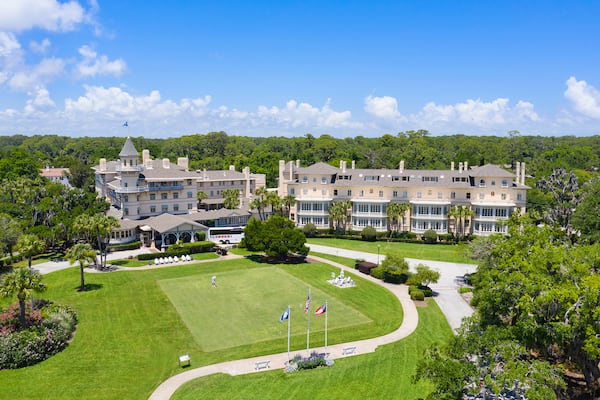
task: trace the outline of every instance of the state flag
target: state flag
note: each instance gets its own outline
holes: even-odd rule
[[[316,309],[315,314],[317,316],[319,316],[325,313],[327,308],[325,304]]]
[[[286,308],[286,309],[283,313],[280,318],[280,322],[282,322],[288,319],[289,317],[289,308]]]

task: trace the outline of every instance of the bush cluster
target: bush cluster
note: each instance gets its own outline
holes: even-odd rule
[[[323,366],[330,366],[334,363],[330,360],[326,359],[326,355],[322,353],[312,352],[309,357],[305,358],[300,355],[296,355],[291,361],[289,366],[294,366],[296,367],[291,367],[289,372],[293,372],[296,370],[301,370],[312,369]]]
[[[18,321],[18,305],[14,304],[10,306],[0,314],[0,369],[14,369],[32,365],[44,360],[66,348],[76,327],[77,321],[76,313],[68,307],[46,302],[40,309],[33,310],[27,310],[27,320],[29,325],[25,330],[20,327]]]
[[[112,251],[117,251],[134,250],[139,249],[141,245],[141,241],[137,241],[129,243],[113,245],[109,245],[109,250]]]
[[[416,298],[413,298],[413,294],[419,294],[417,295],[423,294],[423,297],[432,297],[433,295],[433,290],[427,286],[417,285],[410,285],[408,291],[409,289],[409,294],[413,300]],[[419,300],[424,300],[422,299],[416,299]]]

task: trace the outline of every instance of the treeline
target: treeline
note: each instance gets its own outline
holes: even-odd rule
[[[512,165],[518,161],[527,163],[527,174],[536,177],[548,176],[555,167],[576,171],[581,181],[587,181],[598,168],[600,161],[600,136],[578,137],[571,136],[553,137],[520,135],[517,131],[502,137],[454,135],[450,136],[431,136],[426,130],[401,132],[395,135],[387,134],[377,138],[356,137],[339,139],[328,135],[315,136],[308,134],[300,138],[228,136],[225,132],[215,132],[164,139],[132,138],[138,151],[149,149],[153,158],[169,158],[174,161],[177,157],[188,156],[191,169],[225,169],[232,165],[238,170],[248,165],[253,173],[266,173],[269,187],[275,186],[278,173],[278,160],[300,160],[303,166],[322,161],[338,167],[340,160],[355,161],[357,168],[397,168],[400,161],[404,159],[406,169],[448,169],[451,162],[467,161],[471,166],[492,163],[502,165]],[[117,159],[124,142],[123,137],[84,137],[76,138],[53,135],[29,136],[16,135],[0,138],[0,180],[10,177],[28,161],[31,174],[45,165],[70,168],[74,176],[76,186],[82,187],[91,176],[89,168],[97,163],[100,158]]]

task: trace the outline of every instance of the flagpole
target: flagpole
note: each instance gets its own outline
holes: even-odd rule
[[[326,313],[325,311],[326,316],[325,323],[325,348],[327,351],[327,335],[328,321],[328,317],[329,311],[327,301],[325,301],[325,305]]]
[[[288,358],[288,362],[289,364],[290,356],[290,335],[291,311],[291,307],[292,306],[288,305],[288,337],[287,348]]]
[[[309,288],[309,292],[307,302],[307,306],[309,307],[307,311],[308,315],[307,336],[307,352],[309,352],[309,345],[310,327],[310,300],[309,300],[311,296],[310,286]]]

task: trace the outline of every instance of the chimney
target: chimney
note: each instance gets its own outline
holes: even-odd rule
[[[355,160],[352,160],[351,167],[354,171],[355,168]]]
[[[170,162],[168,158],[163,158],[162,163],[163,168],[166,169],[170,168]]]
[[[520,178],[521,174],[520,170],[521,164],[520,162],[516,162],[516,168],[515,173],[516,177],[515,182],[518,183],[520,182]]]
[[[468,163],[466,160],[464,163],[464,171],[467,172],[468,172]]]
[[[235,171],[235,166],[234,165],[230,165],[229,167],[229,171]]]
[[[339,163],[340,167],[339,166],[340,170],[343,170],[343,162],[345,161],[341,160],[340,161],[340,165]]]
[[[462,173],[463,169],[463,163],[461,162],[459,162],[458,172],[461,173]]]
[[[525,185],[525,162],[522,162],[521,165],[521,184]]]
[[[290,161],[289,164],[289,180],[291,181],[293,178],[293,173],[294,165],[293,161]]]
[[[145,149],[142,152],[142,161],[145,166],[146,162],[146,161],[150,159],[150,154],[149,150]]]
[[[345,160],[341,162],[344,164],[343,165],[342,170],[343,173],[346,173],[347,166],[347,162]]]
[[[404,160],[401,160],[399,163],[399,173],[403,173],[404,169]]]
[[[101,171],[105,171],[107,167],[107,163],[106,158],[101,158],[99,161],[99,168]]]
[[[208,179],[207,178],[207,171],[205,167],[203,170],[203,171],[202,175],[204,180]]]
[[[455,164],[453,160],[451,163],[450,169],[452,170],[450,171],[454,171],[455,167]]]
[[[300,168],[300,161],[298,158],[296,161],[296,168]]]
[[[245,196],[248,197],[250,196],[250,168],[247,166],[243,168],[243,172],[245,180]],[[244,202],[240,202],[240,206],[242,206]],[[240,194],[241,197],[244,194]]]
[[[186,157],[180,157],[177,159],[177,163],[178,167],[179,167],[186,171],[188,170],[188,164],[189,166],[188,158]]]

